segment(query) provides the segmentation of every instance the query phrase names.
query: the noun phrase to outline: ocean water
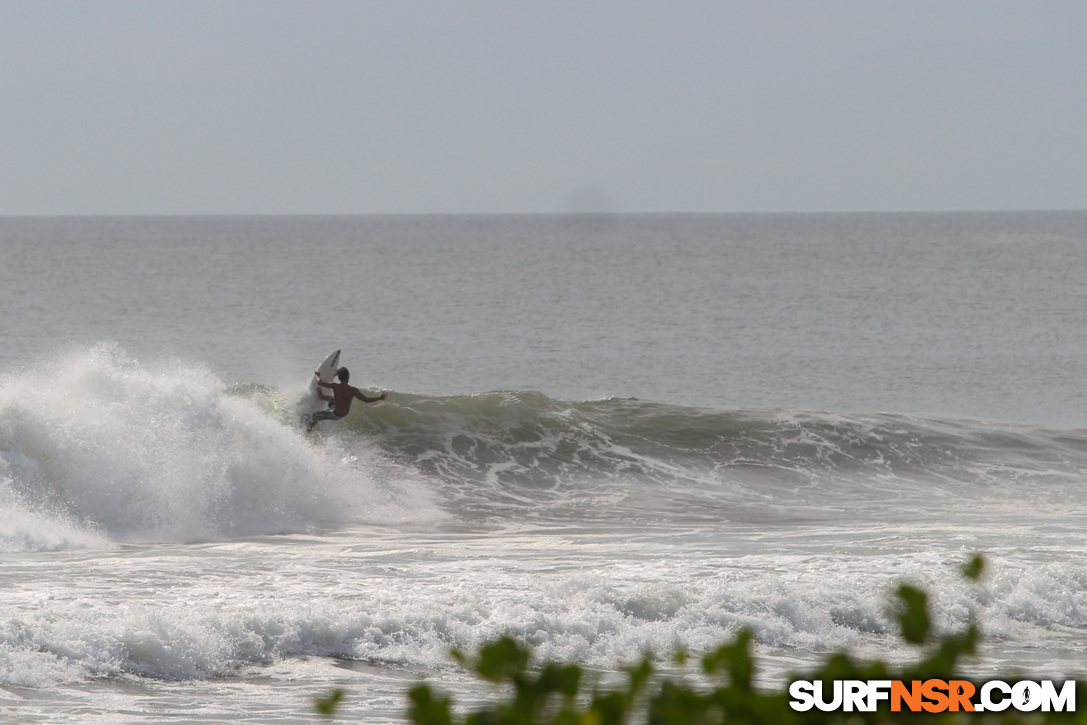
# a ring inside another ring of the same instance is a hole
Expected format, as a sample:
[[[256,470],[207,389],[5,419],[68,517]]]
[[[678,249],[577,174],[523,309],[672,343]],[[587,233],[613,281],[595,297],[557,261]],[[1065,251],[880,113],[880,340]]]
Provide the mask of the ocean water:
[[[315,723],[311,698],[343,686],[345,721],[403,723],[407,688],[425,678],[470,703],[488,695],[447,654],[507,632],[531,642],[541,656],[582,661],[606,676],[647,651],[706,650],[747,626],[757,631],[762,683],[776,683],[836,649],[908,661],[887,613],[890,592],[904,579],[930,587],[937,627],[954,631],[976,616],[986,638],[971,671],[1066,677],[1087,675],[1087,398],[1086,212],[988,214],[537,216],[530,217],[0,218],[0,720],[16,723]],[[390,395],[306,436],[297,423],[312,370],[337,347],[357,386]],[[957,567],[976,551],[989,563],[981,585],[964,584]]]

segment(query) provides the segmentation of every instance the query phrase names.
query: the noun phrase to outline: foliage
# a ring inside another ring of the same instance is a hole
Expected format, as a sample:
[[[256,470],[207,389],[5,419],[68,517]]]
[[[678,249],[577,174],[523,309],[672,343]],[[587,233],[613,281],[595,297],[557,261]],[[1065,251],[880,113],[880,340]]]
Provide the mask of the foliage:
[[[333,690],[326,696],[316,698],[314,702],[315,708],[319,714],[326,718],[330,719],[334,716],[337,709],[345,694],[344,689],[338,688]]]
[[[886,701],[874,712],[797,712],[790,708],[788,691],[761,691],[754,686],[756,663],[752,653],[754,633],[744,629],[734,639],[700,658],[700,673],[692,673],[686,652],[675,657],[685,674],[677,680],[658,675],[649,655],[625,670],[625,682],[609,687],[587,682],[586,672],[576,664],[547,663],[532,668],[530,648],[507,636],[484,645],[475,656],[454,650],[453,655],[467,670],[500,687],[503,693],[496,702],[463,716],[457,714],[452,697],[435,692],[427,683],[419,684],[410,691],[408,715],[415,725],[604,725],[645,722],[649,725],[712,725],[718,723],[763,723],[804,725],[810,723],[1001,723],[1087,723],[1087,707],[1081,713],[1019,713],[1012,709],[999,713],[948,712],[938,713],[891,712]],[[830,654],[814,671],[793,678],[828,683],[837,680],[967,680],[957,672],[962,658],[975,653],[981,635],[974,621],[964,631],[933,638],[926,591],[904,583],[897,588],[892,611],[905,641],[922,649],[918,662],[899,668],[880,661],[864,663],[845,653]],[[983,570],[983,559],[977,555],[961,569],[967,578],[977,582]],[[1087,702],[1083,683],[1077,683],[1077,703]]]

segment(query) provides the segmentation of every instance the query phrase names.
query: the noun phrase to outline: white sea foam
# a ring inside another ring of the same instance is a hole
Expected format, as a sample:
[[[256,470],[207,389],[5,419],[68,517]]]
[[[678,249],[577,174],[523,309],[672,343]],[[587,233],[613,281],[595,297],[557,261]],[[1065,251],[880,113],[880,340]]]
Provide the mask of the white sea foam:
[[[451,666],[449,646],[472,649],[488,639],[508,632],[535,645],[538,655],[614,668],[651,650],[663,656],[678,647],[705,652],[745,627],[754,630],[763,651],[823,653],[843,648],[905,660],[917,654],[900,648],[888,607],[895,580],[859,572],[856,561],[829,562],[826,573],[811,572],[809,560],[768,556],[723,567],[715,576],[693,576],[680,565],[639,557],[598,569],[545,573],[543,565],[524,569],[510,564],[507,554],[522,564],[556,562],[555,551],[536,552],[537,540],[528,539],[441,546],[428,551],[343,551],[319,543],[303,558],[291,547],[221,544],[207,548],[202,557],[176,555],[96,557],[96,570],[85,579],[41,581],[28,597],[0,627],[0,684],[38,686],[113,674],[170,679],[200,679],[235,675],[298,657],[340,657],[380,664],[443,669]],[[1043,637],[1054,602],[1082,601],[1087,594],[1082,566],[1050,566],[1040,576],[999,565],[990,581],[977,587],[959,580],[952,567],[935,567],[935,556],[910,557],[909,570],[932,587],[934,623],[940,631],[961,631],[974,616],[998,645],[1003,631],[1014,630],[1021,642]],[[1064,607],[1061,625],[1087,627],[1087,611]],[[182,584],[183,572],[169,569],[203,560],[205,570]]]

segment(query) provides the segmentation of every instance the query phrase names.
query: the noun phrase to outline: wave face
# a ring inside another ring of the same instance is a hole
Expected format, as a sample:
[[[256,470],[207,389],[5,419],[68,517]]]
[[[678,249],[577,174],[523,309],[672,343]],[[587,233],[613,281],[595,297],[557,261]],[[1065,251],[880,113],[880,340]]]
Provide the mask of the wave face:
[[[303,531],[318,525],[365,518],[379,508],[386,496],[378,490],[358,457],[330,447],[319,451],[283,422],[291,417],[281,398],[232,392],[206,369],[174,362],[156,368],[144,367],[112,345],[102,345],[49,365],[33,375],[12,376],[0,383],[0,551],[26,551],[97,547],[116,541],[205,541],[233,537]]]
[[[1087,432],[996,425],[975,421],[937,420],[898,415],[852,415],[791,411],[733,411],[693,408],[628,399],[566,403],[535,392],[497,392],[449,397],[391,396],[392,405],[372,407],[347,419],[356,435],[379,445],[390,457],[440,481],[444,491],[460,513],[494,517],[521,515],[560,520],[598,520],[613,517],[650,519],[728,521],[748,523],[842,521],[844,517],[946,514],[949,507],[962,507],[963,515],[1034,499],[1045,510],[1079,510],[1084,499],[1080,482],[1087,471]]]

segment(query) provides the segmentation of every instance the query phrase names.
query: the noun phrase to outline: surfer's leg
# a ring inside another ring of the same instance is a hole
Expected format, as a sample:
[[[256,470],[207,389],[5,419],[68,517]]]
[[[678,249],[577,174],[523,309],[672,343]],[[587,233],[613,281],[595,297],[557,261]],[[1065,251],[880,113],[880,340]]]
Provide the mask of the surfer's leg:
[[[309,421],[307,432],[311,431],[320,420],[339,420],[344,416],[337,415],[332,409],[314,412]]]

